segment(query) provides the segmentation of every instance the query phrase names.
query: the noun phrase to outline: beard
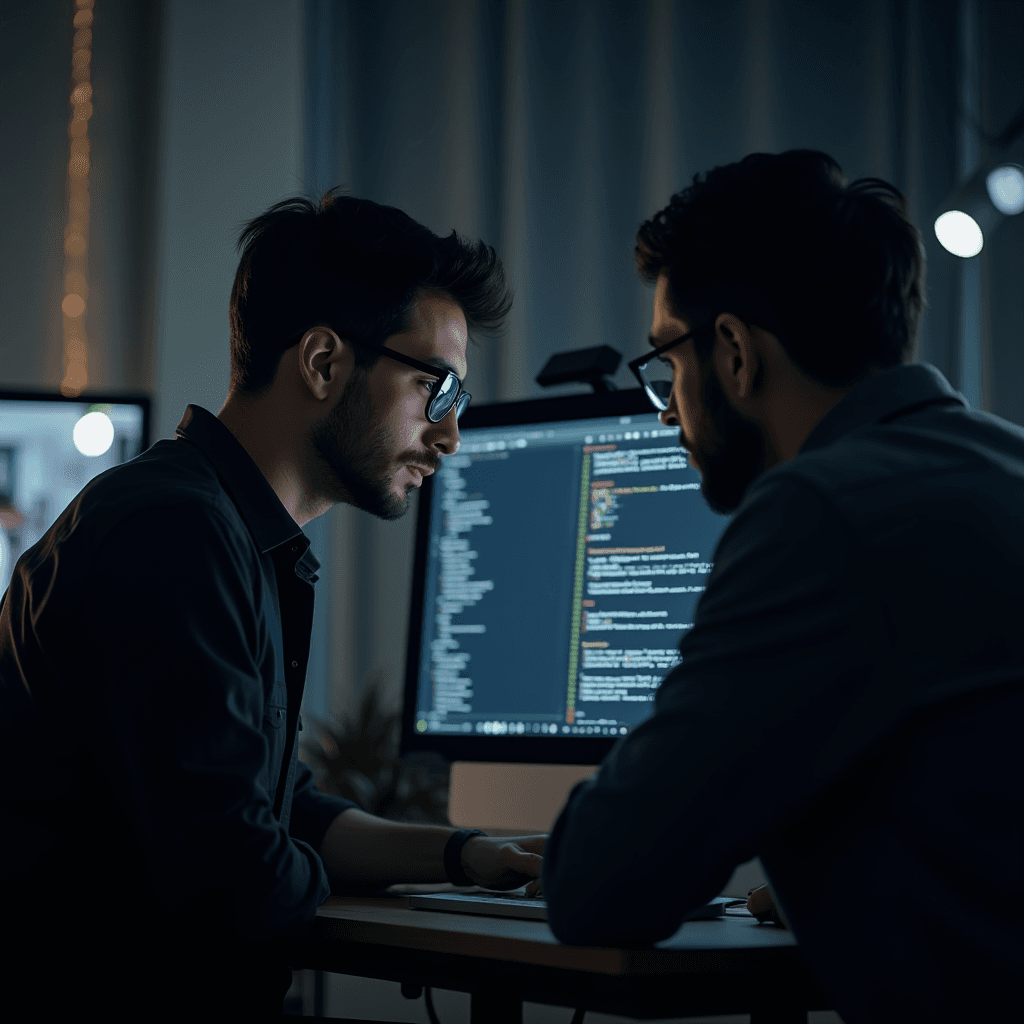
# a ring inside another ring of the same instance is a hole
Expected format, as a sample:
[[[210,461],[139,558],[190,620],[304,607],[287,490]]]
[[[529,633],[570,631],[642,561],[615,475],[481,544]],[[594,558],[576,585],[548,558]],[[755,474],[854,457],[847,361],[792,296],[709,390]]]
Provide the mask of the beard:
[[[695,455],[702,480],[702,492],[709,507],[719,514],[731,514],[737,509],[750,485],[765,469],[765,445],[763,435],[756,425],[740,416],[729,403],[710,361],[704,370],[702,384],[704,411],[699,430],[700,436],[695,438],[680,437],[680,442]]]
[[[410,504],[409,493],[416,486],[410,481],[403,497],[396,496],[393,489],[395,474],[408,463],[437,470],[441,458],[433,452],[421,450],[396,451],[396,442],[388,425],[375,417],[365,369],[355,368],[335,405],[320,422],[311,429],[308,439],[316,469],[316,489],[333,502],[347,502],[386,521],[395,520],[407,512]]]

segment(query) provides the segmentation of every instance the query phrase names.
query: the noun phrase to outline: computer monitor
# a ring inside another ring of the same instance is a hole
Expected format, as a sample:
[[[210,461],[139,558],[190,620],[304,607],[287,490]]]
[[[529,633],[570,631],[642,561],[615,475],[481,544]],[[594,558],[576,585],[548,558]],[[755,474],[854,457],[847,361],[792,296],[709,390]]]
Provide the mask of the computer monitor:
[[[679,637],[692,625],[695,606],[710,571],[713,551],[728,519],[710,512],[676,429],[664,426],[640,389],[469,408],[460,422],[461,446],[421,487],[403,721],[403,750],[435,750],[452,762],[586,766],[599,763],[615,742],[649,716],[656,687],[677,661]]]
[[[68,398],[56,393],[0,390],[0,596],[7,590],[14,565],[21,553],[37,542],[86,483],[100,473],[141,453],[149,445],[150,403],[146,396],[115,396],[91,394]]]

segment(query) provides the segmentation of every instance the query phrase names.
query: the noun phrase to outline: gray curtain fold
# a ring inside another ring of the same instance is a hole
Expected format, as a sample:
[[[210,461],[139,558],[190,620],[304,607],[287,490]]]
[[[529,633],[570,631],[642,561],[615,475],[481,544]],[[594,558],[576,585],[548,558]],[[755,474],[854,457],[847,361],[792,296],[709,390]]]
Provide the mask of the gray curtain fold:
[[[506,400],[540,393],[533,376],[551,353],[593,342],[636,352],[646,332],[649,298],[637,284],[630,257],[636,227],[702,170],[758,150],[819,148],[835,156],[850,176],[879,175],[904,190],[930,251],[930,305],[920,352],[956,380],[956,263],[938,247],[930,228],[934,210],[957,181],[959,5],[953,0],[908,0],[853,4],[757,0],[717,4],[656,0],[643,4],[618,0],[468,0],[371,4],[308,0],[306,8],[306,186],[315,191],[343,182],[357,194],[401,207],[434,229],[482,236],[501,252],[518,294],[507,339],[473,354],[474,393],[484,400]]]

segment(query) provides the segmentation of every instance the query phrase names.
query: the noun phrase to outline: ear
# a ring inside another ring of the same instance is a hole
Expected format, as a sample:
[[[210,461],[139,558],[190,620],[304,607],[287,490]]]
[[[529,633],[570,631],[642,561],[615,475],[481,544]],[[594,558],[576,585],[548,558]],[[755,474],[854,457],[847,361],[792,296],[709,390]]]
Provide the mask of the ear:
[[[732,401],[741,403],[753,396],[761,371],[759,354],[748,326],[738,317],[730,313],[723,313],[717,317],[715,326],[716,332],[712,357],[724,391]]]
[[[347,345],[327,326],[318,326],[307,331],[298,344],[299,375],[315,399],[323,401],[337,394],[344,385],[354,366],[351,346]]]

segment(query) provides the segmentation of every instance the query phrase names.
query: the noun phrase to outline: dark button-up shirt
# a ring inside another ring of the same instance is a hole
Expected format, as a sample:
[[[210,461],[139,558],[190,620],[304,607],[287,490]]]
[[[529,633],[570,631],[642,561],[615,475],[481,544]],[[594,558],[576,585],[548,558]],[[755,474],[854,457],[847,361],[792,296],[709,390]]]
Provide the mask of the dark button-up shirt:
[[[318,792],[309,769],[297,759],[298,716],[309,650],[317,564],[305,537],[248,454],[225,426],[206,410],[189,405],[173,440],[160,441],[139,457],[90,481],[41,540],[20,558],[0,613],[0,889],[19,892],[36,909],[73,879],[113,922],[141,928],[133,915],[164,906],[171,921],[188,917],[192,928],[212,917],[225,932],[253,940],[281,938],[308,925],[330,888],[317,852],[330,821],[351,803]]]
[[[544,863],[551,928],[563,941],[604,944],[657,941],[673,933],[689,911],[719,893],[735,866],[759,854],[808,963],[846,1023],[1010,1019],[1020,1009],[1019,980],[1024,958],[1024,805],[1024,644],[1024,430],[970,409],[935,369],[912,364],[878,373],[850,392],[819,422],[797,456],[755,480],[720,541],[692,628],[680,642],[681,662],[661,683],[652,717],[614,747],[596,777],[575,788],[552,833]]]

